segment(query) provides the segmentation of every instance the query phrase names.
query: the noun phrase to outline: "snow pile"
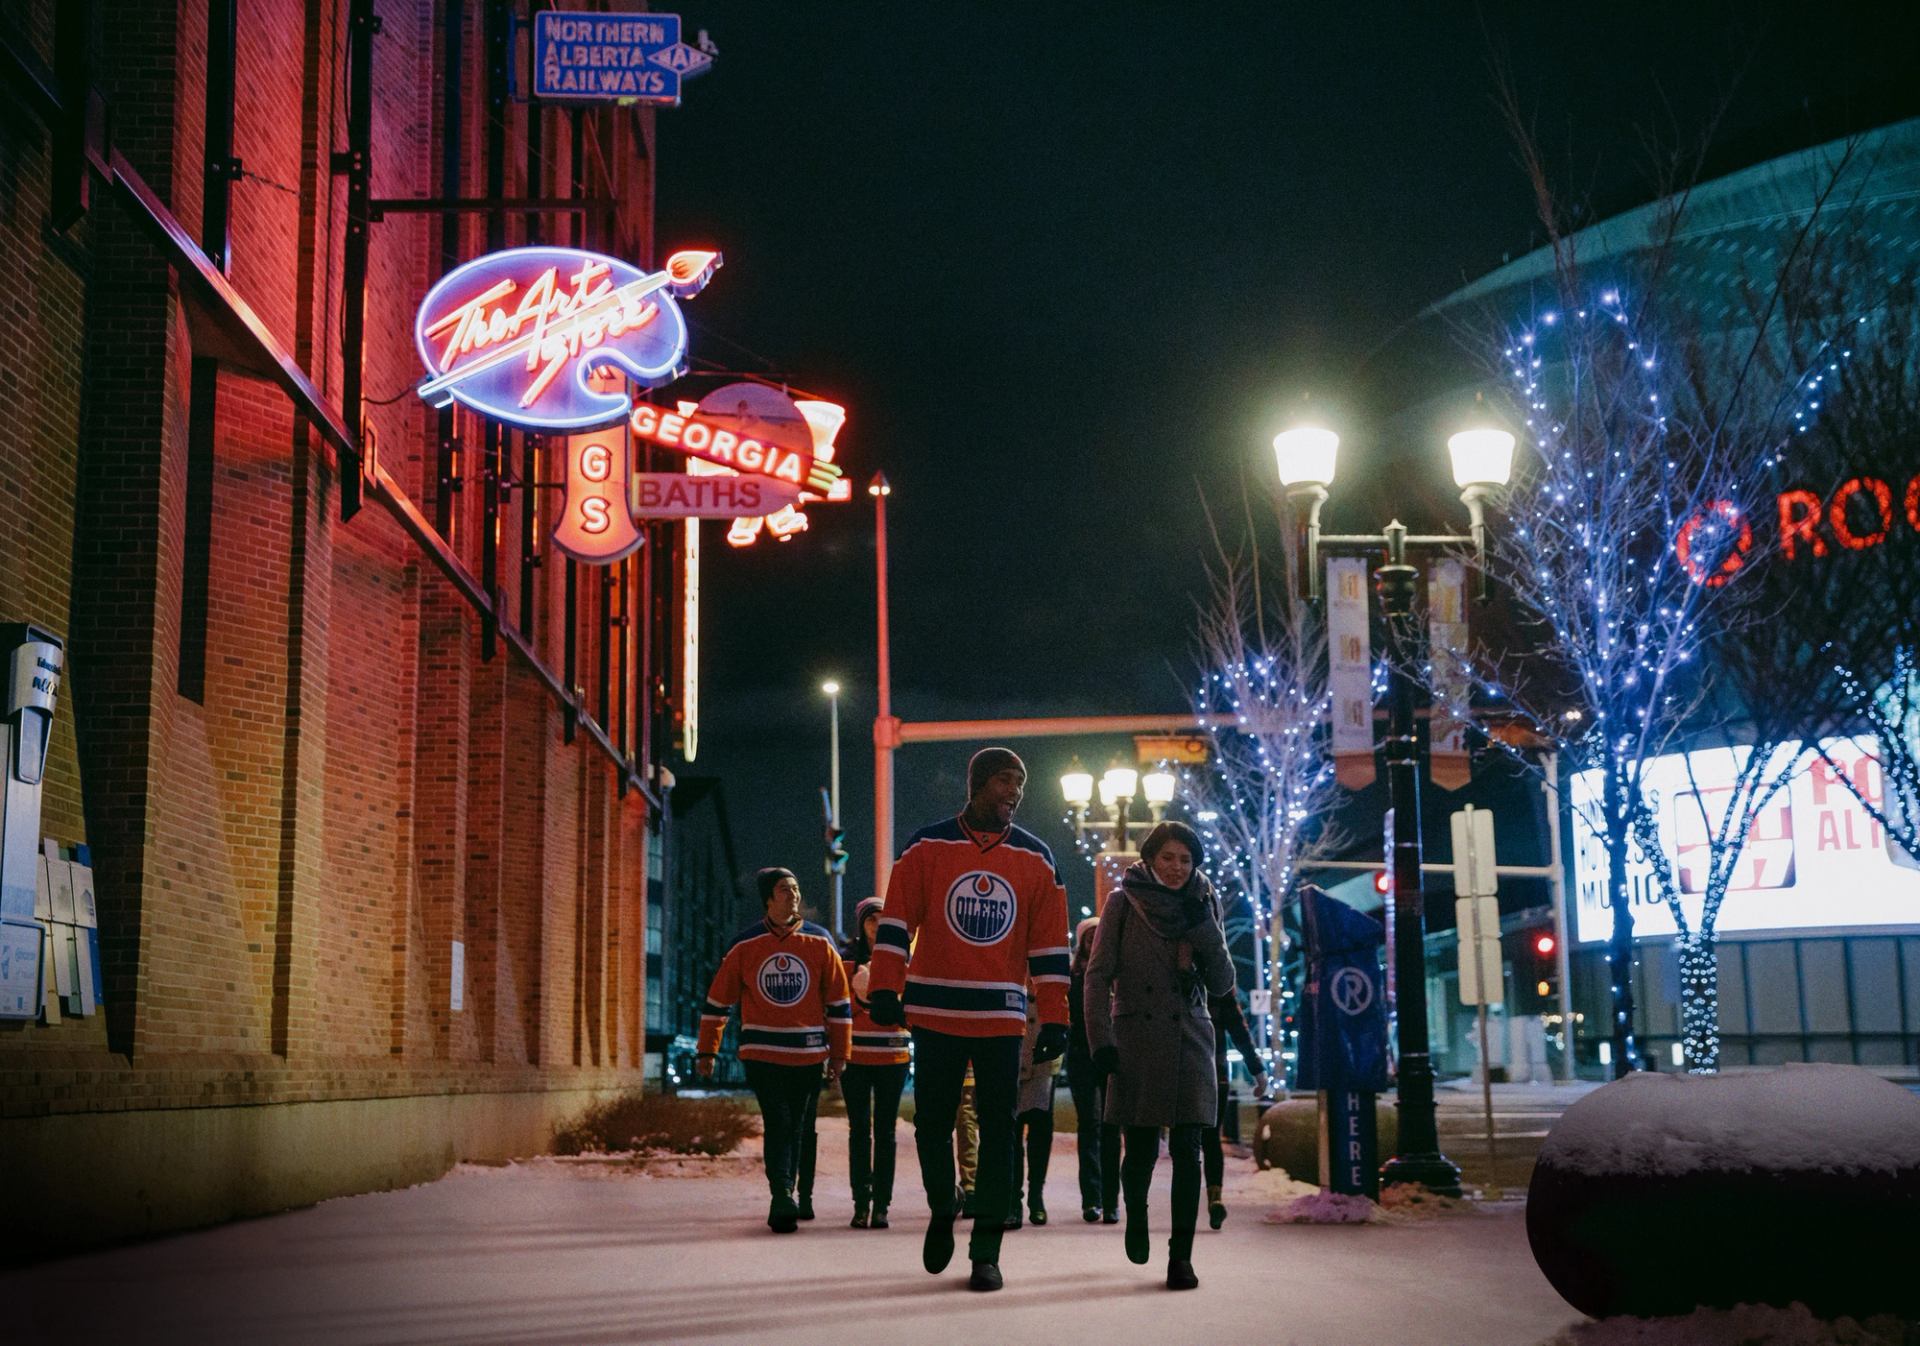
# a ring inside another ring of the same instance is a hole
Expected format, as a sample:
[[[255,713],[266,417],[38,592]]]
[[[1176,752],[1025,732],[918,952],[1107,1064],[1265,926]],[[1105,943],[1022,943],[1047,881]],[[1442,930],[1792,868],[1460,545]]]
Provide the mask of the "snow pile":
[[[1273,1224],[1359,1224],[1382,1222],[1386,1217],[1380,1207],[1366,1197],[1318,1190],[1312,1195],[1301,1197],[1267,1215],[1263,1222]]]
[[[1785,1308],[1746,1304],[1729,1310],[1701,1309],[1683,1316],[1660,1318],[1615,1317],[1575,1325],[1549,1339],[1541,1346],[1903,1346],[1907,1339],[1902,1323],[1890,1314],[1861,1322],[1845,1317],[1826,1322],[1816,1318],[1806,1306],[1797,1303]]]
[[[1396,1216],[1409,1219],[1424,1219],[1473,1209],[1466,1199],[1444,1196],[1416,1183],[1403,1182],[1388,1185],[1381,1191],[1381,1205]]]
[[[1830,1064],[1789,1064],[1778,1069],[1704,1076],[1642,1072],[1626,1076],[1575,1102],[1554,1126],[1541,1150],[1540,1163],[1589,1175],[1625,1174],[1673,1176],[1705,1171],[1895,1172],[1920,1168],[1920,1098],[1860,1067]]]
[[[1315,1193],[1319,1190],[1315,1184],[1294,1179],[1282,1168],[1258,1169],[1242,1177],[1236,1172],[1231,1173],[1233,1193],[1235,1197],[1284,1203]]]

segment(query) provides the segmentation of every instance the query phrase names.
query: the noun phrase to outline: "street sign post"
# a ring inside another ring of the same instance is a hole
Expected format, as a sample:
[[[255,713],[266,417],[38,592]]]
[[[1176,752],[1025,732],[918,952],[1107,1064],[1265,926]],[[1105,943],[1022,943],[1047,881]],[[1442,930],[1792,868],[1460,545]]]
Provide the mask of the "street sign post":
[[[532,40],[533,97],[551,101],[611,101],[675,107],[680,101],[682,80],[704,72],[712,63],[711,51],[682,42],[680,15],[642,12],[609,13],[539,10],[533,15]]]
[[[1499,938],[1500,925],[1497,896],[1497,868],[1491,812],[1469,806],[1451,815],[1461,1002],[1476,1007],[1489,1170],[1489,1185],[1493,1185],[1496,1147],[1491,1099],[1491,1069],[1486,1006],[1504,1001],[1504,979]]]

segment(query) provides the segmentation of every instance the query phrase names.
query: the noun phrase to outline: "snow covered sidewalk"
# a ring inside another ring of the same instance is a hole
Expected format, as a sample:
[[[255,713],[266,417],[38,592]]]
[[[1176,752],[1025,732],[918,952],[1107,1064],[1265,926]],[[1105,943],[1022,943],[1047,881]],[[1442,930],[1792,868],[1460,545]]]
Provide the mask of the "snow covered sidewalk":
[[[822,1118],[817,1221],[784,1238],[765,1230],[765,1181],[744,1157],[637,1173],[543,1159],[506,1168],[465,1168],[419,1189],[333,1200],[315,1208],[0,1275],[11,1330],[29,1324],[30,1340],[159,1342],[552,1343],[564,1342],[1003,1343],[1428,1343],[1533,1346],[1577,1321],[1533,1266],[1518,1205],[1387,1225],[1329,1227],[1265,1225],[1262,1215],[1304,1189],[1230,1160],[1229,1221],[1220,1233],[1201,1230],[1194,1254],[1201,1289],[1177,1295],[1163,1290],[1167,1163],[1160,1164],[1155,1200],[1155,1261],[1141,1268],[1124,1260],[1119,1228],[1080,1221],[1072,1137],[1059,1137],[1047,1192],[1053,1223],[1006,1234],[1002,1262],[1007,1289],[987,1296],[967,1292],[964,1247],[945,1276],[929,1277],[918,1264],[925,1213],[908,1129],[900,1133],[900,1182],[890,1231],[849,1230],[844,1121]]]

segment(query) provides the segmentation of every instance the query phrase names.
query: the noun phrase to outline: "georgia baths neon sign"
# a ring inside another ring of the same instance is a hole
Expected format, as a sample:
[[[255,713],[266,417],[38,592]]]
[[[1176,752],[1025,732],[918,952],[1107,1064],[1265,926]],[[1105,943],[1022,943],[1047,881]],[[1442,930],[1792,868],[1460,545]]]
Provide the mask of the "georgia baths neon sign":
[[[654,388],[684,374],[688,327],[676,301],[697,295],[723,260],[718,252],[691,250],[674,253],[660,271],[648,272],[618,259],[569,247],[527,247],[492,253],[456,268],[430,289],[416,317],[416,347],[430,375],[417,387],[421,397],[437,408],[457,401],[480,414],[531,430],[560,431],[592,429],[617,424],[629,416],[633,403],[622,386],[594,388],[590,375],[607,366],[639,385]]]

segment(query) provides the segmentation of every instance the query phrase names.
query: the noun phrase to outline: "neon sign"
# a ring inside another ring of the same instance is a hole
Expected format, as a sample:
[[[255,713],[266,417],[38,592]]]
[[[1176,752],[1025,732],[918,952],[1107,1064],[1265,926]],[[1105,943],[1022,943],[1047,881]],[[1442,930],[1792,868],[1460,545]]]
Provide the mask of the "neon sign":
[[[841,476],[840,468],[815,456],[808,424],[800,417],[793,432],[784,433],[756,410],[735,413],[710,408],[714,394],[692,411],[669,411],[643,402],[633,407],[630,422],[635,435],[651,443],[745,473],[757,474],[825,494]],[[793,406],[770,389],[763,389],[774,398]],[[756,385],[731,385],[736,388],[760,388]]]
[[[684,251],[673,254],[661,270],[650,273],[618,259],[567,247],[526,247],[489,254],[452,270],[429,291],[416,316],[416,346],[429,375],[417,388],[421,397],[438,408],[456,401],[484,415],[529,429],[566,431],[613,426],[628,416],[630,403],[624,390],[593,387],[591,373],[612,368],[640,386],[659,386],[683,374],[688,331],[677,301],[699,293],[723,259],[716,251]]]
[[[1902,521],[1920,539],[1920,474],[1914,475],[1897,495],[1894,486],[1884,479],[1862,475],[1843,482],[1828,499],[1809,489],[1782,490],[1776,498],[1775,543],[1786,561],[1826,557],[1832,550],[1865,551],[1886,543]],[[1675,534],[1675,555],[1695,583],[1719,588],[1745,565],[1755,545],[1754,528],[1729,501],[1716,501],[1690,515]]]
[[[566,448],[564,492],[560,517],[552,532],[552,543],[574,559],[591,564],[606,564],[624,557],[640,545],[644,538],[633,522],[625,497],[630,474],[629,451],[622,433],[570,436]]]

